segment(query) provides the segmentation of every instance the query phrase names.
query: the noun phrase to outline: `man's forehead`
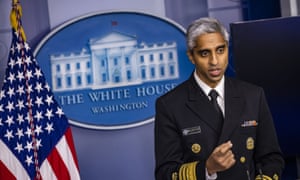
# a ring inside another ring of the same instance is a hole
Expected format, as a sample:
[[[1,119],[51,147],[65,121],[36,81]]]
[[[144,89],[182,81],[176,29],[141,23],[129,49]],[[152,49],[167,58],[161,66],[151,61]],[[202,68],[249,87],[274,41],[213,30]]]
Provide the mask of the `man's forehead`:
[[[201,48],[199,47],[203,48],[208,47],[213,48],[222,46],[226,46],[227,44],[225,40],[221,34],[219,33],[207,33],[209,34],[204,34],[197,37],[196,40],[196,47]]]

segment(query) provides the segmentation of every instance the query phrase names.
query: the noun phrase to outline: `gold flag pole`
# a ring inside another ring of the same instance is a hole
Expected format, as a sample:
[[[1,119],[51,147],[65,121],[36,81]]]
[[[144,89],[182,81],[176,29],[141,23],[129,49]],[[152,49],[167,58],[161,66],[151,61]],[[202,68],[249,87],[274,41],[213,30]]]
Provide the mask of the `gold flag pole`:
[[[18,34],[19,41],[21,48],[22,60],[23,64],[25,59],[26,59],[24,49],[26,45],[26,36],[21,22],[22,12],[22,8],[20,3],[19,0],[12,0],[12,11],[11,9],[10,17],[11,25],[14,31]],[[38,154],[37,141],[35,136],[35,132],[34,121],[32,115],[32,110],[30,93],[28,89],[29,86],[27,76],[27,68],[24,64],[24,76],[26,80],[27,94],[28,107],[28,111],[30,119],[31,136],[33,140],[34,160],[35,168],[36,172],[35,179],[37,180],[41,179],[40,169],[39,167]]]
[[[26,40],[26,36],[23,28],[21,24],[22,10],[22,8],[20,4],[19,0],[12,0],[12,9],[10,15],[10,19],[12,28],[17,32],[21,34],[20,38],[21,37],[24,43]]]

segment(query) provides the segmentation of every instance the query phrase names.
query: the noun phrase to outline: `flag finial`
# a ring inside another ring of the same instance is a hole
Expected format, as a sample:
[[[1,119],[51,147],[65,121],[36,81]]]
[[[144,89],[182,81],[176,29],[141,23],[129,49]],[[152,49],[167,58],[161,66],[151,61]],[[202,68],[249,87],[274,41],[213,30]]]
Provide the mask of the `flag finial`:
[[[12,9],[10,15],[10,19],[12,28],[21,35],[23,41],[25,42],[26,40],[26,36],[23,28],[21,24],[22,10],[22,8],[20,4],[19,0],[12,0]]]

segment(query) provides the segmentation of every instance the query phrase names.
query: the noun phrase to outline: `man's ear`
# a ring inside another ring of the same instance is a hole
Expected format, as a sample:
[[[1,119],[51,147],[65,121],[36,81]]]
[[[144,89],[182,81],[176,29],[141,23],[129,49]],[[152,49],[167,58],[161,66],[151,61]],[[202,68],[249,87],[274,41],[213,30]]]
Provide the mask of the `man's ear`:
[[[186,53],[188,57],[192,64],[195,64],[193,55],[193,51],[192,50],[188,50]]]

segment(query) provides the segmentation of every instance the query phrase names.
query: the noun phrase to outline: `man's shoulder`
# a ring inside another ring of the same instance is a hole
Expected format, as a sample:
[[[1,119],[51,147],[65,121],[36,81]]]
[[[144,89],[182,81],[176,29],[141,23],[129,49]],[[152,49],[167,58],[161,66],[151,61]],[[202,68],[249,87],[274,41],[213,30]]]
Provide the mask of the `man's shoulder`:
[[[264,92],[263,88],[260,86],[251,82],[250,82],[233,77],[229,78],[226,78],[225,84],[225,88],[227,86],[227,90],[229,90],[239,94],[242,95],[250,97],[256,97],[262,93]],[[226,84],[227,82],[227,85]]]
[[[183,98],[185,95],[186,94],[188,93],[188,89],[191,83],[191,79],[190,78],[188,79],[183,82],[179,84],[171,90],[166,93],[158,98],[158,99],[162,99],[166,100],[169,99],[173,99],[174,101],[174,98],[178,100],[179,98]]]
[[[250,82],[243,80],[233,77],[226,77],[226,79],[225,83],[229,83],[234,86],[241,87],[239,88],[254,89],[260,89],[263,88],[258,85],[251,82]]]

